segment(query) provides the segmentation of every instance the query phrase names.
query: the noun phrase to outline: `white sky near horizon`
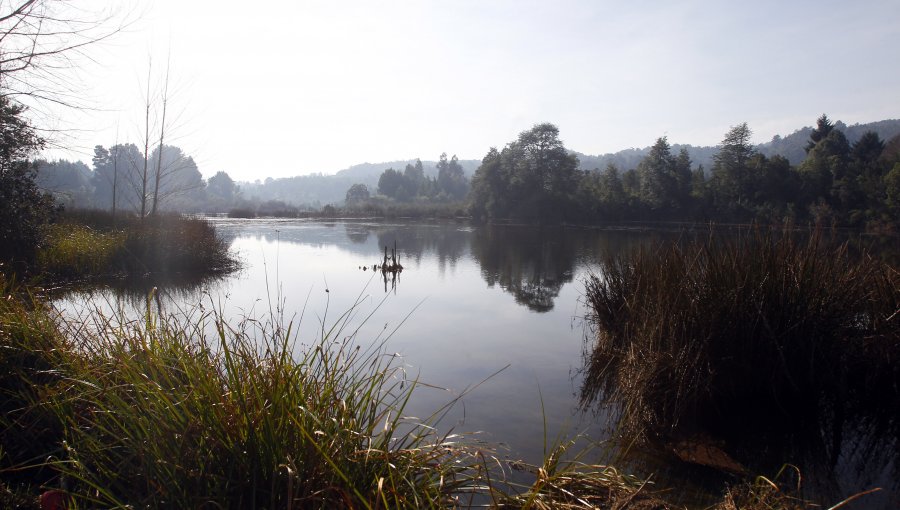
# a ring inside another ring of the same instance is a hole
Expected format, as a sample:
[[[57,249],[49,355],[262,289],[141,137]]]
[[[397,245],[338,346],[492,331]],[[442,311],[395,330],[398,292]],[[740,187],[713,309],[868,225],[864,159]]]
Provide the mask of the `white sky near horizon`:
[[[54,150],[46,156],[90,161],[93,146],[141,140],[142,106],[150,59],[156,90],[171,59],[168,141],[192,155],[206,178],[221,170],[240,181],[337,171],[353,164],[415,158],[435,160],[443,151],[463,159],[481,159],[492,146],[501,147],[538,122],[555,123],[567,148],[591,155],[650,145],[661,135],[673,143],[716,145],[731,126],[747,121],[758,143],[814,123],[821,114],[852,124],[900,117],[900,0],[829,1],[551,1],[289,1],[135,0],[131,2],[73,1],[96,9],[115,8],[135,21],[114,37],[86,50],[92,61],[79,66],[79,84],[92,108],[81,112],[59,111],[59,125],[71,127],[61,141],[69,150]]]

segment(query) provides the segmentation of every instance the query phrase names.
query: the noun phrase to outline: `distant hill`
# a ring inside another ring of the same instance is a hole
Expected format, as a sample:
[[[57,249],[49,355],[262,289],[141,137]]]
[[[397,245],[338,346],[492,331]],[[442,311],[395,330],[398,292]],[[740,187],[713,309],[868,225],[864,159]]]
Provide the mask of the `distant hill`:
[[[317,174],[284,178],[268,179],[264,182],[257,183],[239,182],[244,197],[249,199],[256,198],[262,201],[277,200],[294,205],[306,205],[319,207],[326,204],[335,204],[342,203],[350,186],[358,183],[366,185],[373,195],[377,190],[379,177],[388,168],[403,171],[407,164],[414,164],[416,159],[375,163],[362,163],[339,171],[333,175]],[[467,176],[471,178],[481,161],[477,160],[458,160]],[[425,176],[437,177],[437,161],[422,161]]]
[[[355,179],[359,182],[366,184],[366,181],[374,179],[374,182],[377,186],[377,180],[384,171],[390,168],[400,171],[404,170],[407,164],[415,164],[416,160],[401,160],[379,163],[365,163],[354,165],[346,169],[338,171],[335,175],[341,177]],[[481,164],[481,160],[458,160],[467,176],[471,178],[477,168]],[[429,177],[436,177],[438,172],[436,166],[438,161],[427,161],[423,160],[422,162],[425,175]]]
[[[379,176],[388,168],[402,171],[406,165],[415,163],[415,159],[390,161],[381,163],[362,163],[339,171],[334,175],[318,174],[286,178],[268,179],[261,183],[239,182],[245,198],[257,198],[263,201],[278,200],[295,205],[321,206],[330,203],[335,204],[343,202],[347,189],[355,183],[365,184],[372,193],[376,192]],[[801,163],[806,156],[805,147],[813,127],[803,127],[784,137],[776,135],[771,141],[757,145],[757,149],[768,157],[779,155],[786,157],[794,166]],[[604,169],[611,162],[623,171],[636,168],[642,158],[649,153],[650,146],[638,149],[633,148],[601,155],[589,155],[572,151],[579,158],[580,168],[585,170]],[[884,142],[900,134],[900,118],[847,126],[839,120],[835,124],[836,129],[843,131],[851,143],[857,142],[866,131],[875,131]],[[687,149],[694,167],[702,165],[708,172],[713,165],[713,159],[718,150],[718,146],[697,146],[676,144],[671,147],[675,155],[683,148]],[[482,161],[474,160],[458,160],[470,179]],[[423,161],[423,167],[426,175],[432,177],[437,175],[436,161]]]
[[[768,157],[779,155],[786,157],[792,165],[799,165],[806,157],[805,147],[813,128],[808,126],[797,130],[793,133],[784,137],[776,135],[771,141],[757,145],[757,150]],[[613,163],[622,171],[636,168],[642,158],[650,152],[650,146],[639,149],[631,149],[595,156],[574,152],[579,158],[581,168],[585,170],[604,169],[609,163]],[[843,132],[851,144],[859,140],[866,131],[875,131],[882,140],[886,141],[900,134],[900,119],[891,119],[863,124],[856,124],[849,126],[840,121],[835,122],[835,128]],[[672,146],[672,154],[676,154],[683,148],[687,149],[694,167],[701,165],[708,171],[713,165],[713,158],[718,151],[718,146],[697,146],[676,144]]]

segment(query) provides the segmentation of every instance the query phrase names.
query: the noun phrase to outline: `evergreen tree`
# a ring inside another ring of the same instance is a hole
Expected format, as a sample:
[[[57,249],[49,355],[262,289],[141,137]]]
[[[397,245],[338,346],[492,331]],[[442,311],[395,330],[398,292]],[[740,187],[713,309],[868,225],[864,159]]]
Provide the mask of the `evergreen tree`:
[[[808,153],[815,147],[817,143],[824,139],[834,129],[835,125],[828,119],[827,115],[823,114],[820,118],[817,119],[817,125],[810,134],[810,139],[807,143],[805,150]]]
[[[51,220],[55,210],[52,198],[40,190],[35,182],[36,168],[26,159],[44,146],[44,142],[25,118],[25,107],[9,100],[8,96],[0,95],[0,260],[28,262],[32,260],[43,239],[43,227]]]
[[[656,143],[652,146],[648,155],[642,159],[637,169],[640,180],[640,197],[643,203],[647,205],[651,211],[658,211],[664,209],[671,209],[676,200],[676,184],[673,172],[675,161],[671,153],[671,149],[665,136],[657,139]]]
[[[711,191],[716,209],[727,216],[742,218],[747,216],[749,203],[752,196],[754,176],[750,167],[750,162],[756,151],[750,140],[752,132],[745,122],[731,128],[726,134],[720,146],[719,151],[713,158],[714,163],[712,171]]]

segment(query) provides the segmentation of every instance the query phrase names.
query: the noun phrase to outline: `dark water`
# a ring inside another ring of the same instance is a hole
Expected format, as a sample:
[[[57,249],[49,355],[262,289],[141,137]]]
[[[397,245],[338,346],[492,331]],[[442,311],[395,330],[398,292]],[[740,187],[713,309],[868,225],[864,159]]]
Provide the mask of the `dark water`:
[[[578,401],[585,346],[581,297],[585,275],[597,268],[601,257],[679,233],[557,227],[494,226],[474,227],[459,223],[320,222],[289,220],[213,220],[219,233],[227,239],[243,261],[243,270],[223,280],[182,286],[146,281],[143,287],[73,293],[56,304],[70,314],[81,313],[88,307],[143,309],[147,290],[156,284],[162,299],[156,305],[172,312],[195,310],[197,305],[222,309],[228,317],[263,316],[278,308],[298,324],[301,340],[314,341],[322,324],[332,324],[345,311],[354,310],[354,326],[362,325],[359,342],[388,338],[386,348],[401,355],[409,377],[430,385],[417,390],[406,412],[424,418],[474,385],[479,385],[460,400],[439,426],[444,429],[479,434],[480,439],[500,445],[500,456],[539,464],[546,443],[583,433],[600,442],[609,438],[614,425],[603,411],[581,412]],[[659,485],[693,485],[700,493],[730,480],[725,476],[631,447],[626,458],[617,458],[627,447],[610,441],[595,462],[614,460],[619,466],[653,478]],[[893,465],[899,457],[894,450],[860,471],[858,459],[825,469],[839,474],[829,478],[825,497],[833,503],[857,491],[876,486],[895,486]],[[381,261],[384,246],[396,245],[404,270],[396,279],[372,272],[371,266]],[[897,490],[855,508],[893,507]],[[800,466],[804,470],[820,473],[820,467]]]

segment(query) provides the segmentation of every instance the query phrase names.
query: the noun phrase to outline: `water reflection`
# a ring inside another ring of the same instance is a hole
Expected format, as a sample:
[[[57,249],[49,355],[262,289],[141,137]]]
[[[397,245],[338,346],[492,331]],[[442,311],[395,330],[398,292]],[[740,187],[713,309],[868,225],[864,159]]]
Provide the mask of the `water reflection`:
[[[485,226],[477,230],[473,236],[471,249],[473,257],[480,265],[482,276],[490,288],[497,285],[514,296],[516,302],[536,312],[546,312],[553,309],[554,301],[563,285],[572,281],[574,274],[576,249],[574,238],[561,228],[505,227]]]
[[[451,222],[434,224],[360,221],[336,222],[248,220],[216,222],[217,229],[247,260],[247,270],[224,281],[167,282],[163,281],[117,282],[102,294],[115,305],[145,310],[147,294],[156,286],[158,299],[151,301],[154,313],[178,312],[202,301],[231,299],[240,314],[265,298],[271,287],[284,284],[289,313],[309,307],[306,320],[298,320],[298,329],[320,327],[318,314],[324,307],[315,298],[331,299],[331,310],[343,311],[352,306],[360,287],[370,283],[377,294],[389,293],[377,320],[372,320],[373,335],[361,334],[359,338],[377,338],[382,326],[404,324],[390,343],[430,385],[461,389],[509,364],[510,368],[466,397],[458,426],[459,431],[488,431],[490,440],[507,444],[512,456],[535,464],[541,458],[543,439],[583,425],[576,423],[581,345],[581,329],[572,326],[584,276],[606,252],[614,254],[662,237],[681,236],[680,232],[615,231],[566,227],[537,228],[507,225],[476,227]],[[866,417],[810,423],[794,436],[779,436],[759,425],[744,437],[737,455],[759,460],[751,467],[759,474],[772,474],[786,461],[803,464],[805,483],[817,482],[848,495],[846,488],[890,484],[899,479],[897,443],[883,440],[898,437],[897,423],[858,413],[852,406],[893,409],[897,399],[887,402],[862,391],[823,404],[824,408],[846,402],[842,415]],[[711,480],[707,469],[676,463],[671,457],[650,450],[639,456],[632,447],[623,465],[662,480]],[[402,287],[399,274],[372,275],[372,265],[382,262],[384,247],[396,245],[404,267]],[[427,391],[410,404],[410,414],[426,416],[447,402],[446,393],[435,390],[432,398]],[[597,429],[606,422],[606,413],[596,416],[591,435],[600,441],[611,433]],[[885,383],[867,380],[860,389]],[[718,478],[710,490],[722,489]],[[416,315],[403,323],[413,308]],[[893,462],[891,470],[878,471]]]

